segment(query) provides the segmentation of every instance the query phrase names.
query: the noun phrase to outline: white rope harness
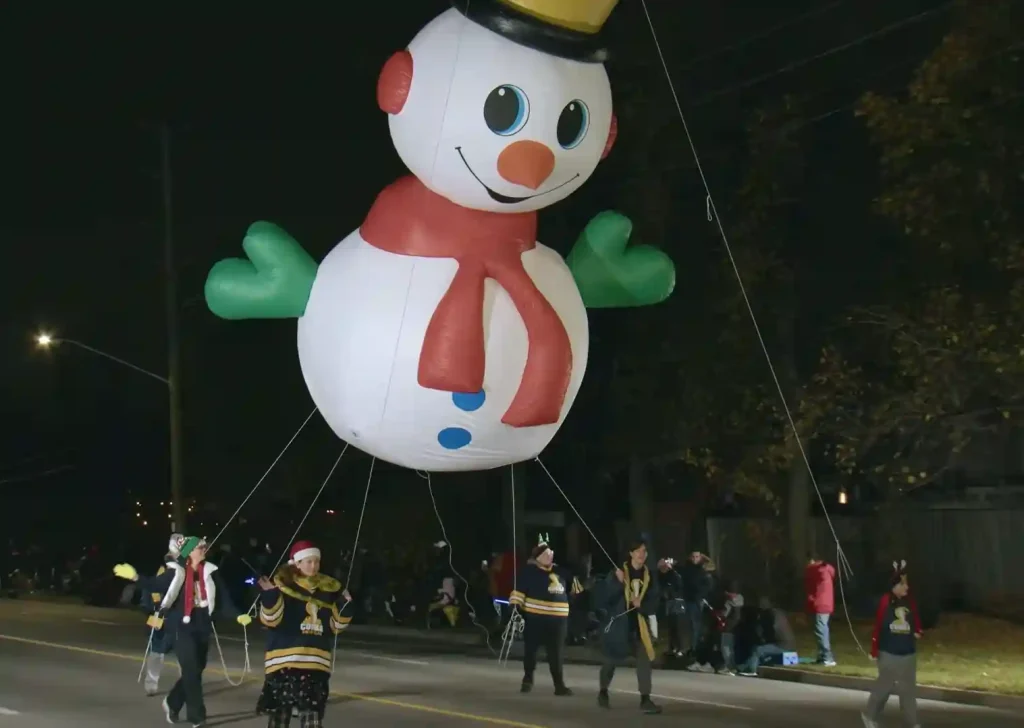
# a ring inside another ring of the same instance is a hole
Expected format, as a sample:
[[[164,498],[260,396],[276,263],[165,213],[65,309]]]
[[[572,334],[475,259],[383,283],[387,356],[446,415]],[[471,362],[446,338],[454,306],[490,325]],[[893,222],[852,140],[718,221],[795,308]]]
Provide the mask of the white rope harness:
[[[355,538],[351,554],[348,571],[343,589],[349,590],[352,574],[355,564],[356,551],[358,546],[361,530],[365,515],[376,459],[374,456],[371,461],[363,501],[357,526]],[[331,674],[334,672],[338,640],[340,631],[335,633],[331,661]],[[351,602],[347,600],[339,612],[340,615],[348,606]],[[350,590],[348,595],[352,596]]]
[[[418,475],[426,480],[431,503],[441,531],[448,553],[448,566],[450,570],[463,584],[463,598],[473,626],[483,631],[485,638],[485,644],[489,652],[498,657],[499,653],[495,651],[491,644],[490,630],[478,622],[475,610],[469,599],[469,582],[455,567],[453,561],[453,549],[437,504],[432,487],[431,476],[429,472],[424,473],[416,471]]]
[[[208,547],[213,545],[223,534],[245,505],[252,497],[318,410],[314,408],[295,432],[251,490],[214,538],[208,542]],[[211,625],[218,656],[225,678],[230,685],[236,687],[241,685],[247,675],[252,672],[247,625],[242,625],[243,637],[244,661],[240,676],[237,681],[232,679],[216,627],[211,617]],[[301,530],[346,452],[350,444],[346,443],[324,480],[284,551],[272,570],[274,572],[283,560],[288,548]],[[136,682],[141,682],[157,629],[152,626],[143,657],[143,664]],[[254,617],[259,596],[244,614]]]
[[[509,620],[502,634],[502,641],[498,657],[499,664],[506,666],[515,640],[522,637],[525,627],[525,619],[519,612],[517,605],[511,605],[511,612]],[[513,591],[517,591],[518,581],[518,551],[517,536],[515,466],[510,464],[512,528]]]

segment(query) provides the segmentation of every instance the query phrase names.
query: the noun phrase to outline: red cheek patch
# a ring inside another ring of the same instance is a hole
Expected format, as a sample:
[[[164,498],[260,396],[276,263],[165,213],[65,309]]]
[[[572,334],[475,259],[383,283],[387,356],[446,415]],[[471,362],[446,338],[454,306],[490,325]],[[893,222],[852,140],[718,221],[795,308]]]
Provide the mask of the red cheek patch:
[[[383,66],[378,79],[377,88],[377,102],[380,109],[389,114],[399,114],[404,107],[410,91],[413,77],[413,59],[409,50],[402,50],[392,55]]]
[[[609,155],[616,141],[618,132],[618,124],[616,115],[613,113],[611,118],[611,122],[606,143],[601,158],[603,160]]]

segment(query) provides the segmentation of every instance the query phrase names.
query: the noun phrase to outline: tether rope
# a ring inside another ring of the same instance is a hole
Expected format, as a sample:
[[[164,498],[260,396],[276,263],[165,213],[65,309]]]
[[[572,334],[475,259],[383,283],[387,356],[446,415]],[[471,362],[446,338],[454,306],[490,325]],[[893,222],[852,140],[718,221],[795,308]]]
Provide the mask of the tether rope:
[[[852,573],[827,507],[782,384],[769,351],[726,231],[714,201],[704,169],[681,104],[680,98],[673,79],[646,0],[640,0],[656,50],[699,175],[706,194],[706,204],[709,220],[716,224],[761,349],[764,356],[796,444],[813,486],[829,529],[836,543],[841,578],[844,571],[851,578]],[[843,605],[854,641],[861,652],[867,655],[853,628],[845,596],[841,590]]]

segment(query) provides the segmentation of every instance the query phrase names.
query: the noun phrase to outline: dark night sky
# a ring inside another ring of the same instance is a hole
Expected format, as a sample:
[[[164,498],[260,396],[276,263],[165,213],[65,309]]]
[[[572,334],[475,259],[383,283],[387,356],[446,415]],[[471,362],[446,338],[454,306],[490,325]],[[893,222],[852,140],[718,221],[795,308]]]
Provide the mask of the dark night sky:
[[[94,10],[6,7],[0,14],[4,101],[3,166],[7,180],[0,231],[5,250],[0,295],[4,427],[0,457],[2,511],[14,498],[55,493],[66,499],[34,522],[50,524],[53,509],[74,521],[86,501],[117,501],[128,487],[163,494],[166,480],[166,396],[159,383],[73,349],[44,355],[32,349],[31,334],[41,326],[104,349],[149,369],[165,372],[159,149],[154,123],[173,124],[174,211],[181,298],[186,425],[187,488],[194,493],[214,486],[233,507],[312,408],[299,372],[293,322],[223,323],[208,313],[200,295],[209,265],[237,251],[248,222],[269,218],[289,229],[318,259],[359,223],[378,190],[403,172],[373,98],[378,68],[448,3],[427,0],[409,4],[349,3],[329,14],[282,8],[233,10],[154,6],[107,14]],[[885,2],[649,0],[650,9],[718,200],[738,173],[727,164],[741,140],[746,111],[789,92],[809,94],[813,126],[819,194],[815,227],[827,236],[852,186],[871,184],[849,106],[866,86],[894,90],[945,26],[942,12],[844,50],[836,48],[941,3],[931,0]],[[638,94],[653,100],[651,126],[669,124],[682,136],[639,1],[629,0],[618,7],[608,27],[614,58],[610,68],[617,97]],[[542,238],[565,253],[572,238],[559,242],[599,209],[615,206],[631,144],[646,129],[622,127],[617,152],[579,194],[542,214]],[[678,241],[655,241],[670,250],[680,267],[699,269],[721,253],[704,220],[704,194],[686,157],[663,162],[686,171],[675,194],[691,228]],[[268,489],[317,486],[341,446],[318,418]],[[706,57],[814,8],[823,12],[762,39]],[[596,388],[609,353],[597,346],[590,362]],[[361,481],[367,462],[354,457],[343,474]],[[642,77],[629,76],[636,64],[652,70]],[[699,305],[682,290],[677,305]],[[823,272],[847,266],[823,260]],[[781,73],[789,63],[822,56]],[[597,317],[595,336],[609,323]]]

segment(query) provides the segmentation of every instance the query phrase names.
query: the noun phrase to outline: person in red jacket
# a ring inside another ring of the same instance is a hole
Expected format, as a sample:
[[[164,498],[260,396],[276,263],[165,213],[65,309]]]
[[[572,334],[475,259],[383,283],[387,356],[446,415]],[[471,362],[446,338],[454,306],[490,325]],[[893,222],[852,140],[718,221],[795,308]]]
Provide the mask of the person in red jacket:
[[[513,551],[494,552],[490,561],[483,563],[488,573],[490,596],[494,604],[498,619],[499,626],[503,624],[508,610],[503,608],[507,603],[508,596],[514,590],[516,570],[518,566],[517,560]]]
[[[817,663],[831,667],[836,665],[830,646],[830,618],[834,611],[834,582],[837,570],[831,565],[821,560],[817,555],[812,553],[805,569],[805,587],[807,611],[813,617],[814,631],[818,649]]]
[[[893,690],[898,693],[905,725],[909,728],[919,728],[916,699],[916,643],[923,633],[917,604],[909,592],[905,561],[893,564],[893,572],[890,578],[890,590],[881,597],[876,616],[871,646],[871,657],[878,663],[878,677],[871,691],[866,710],[862,717],[865,728],[878,728],[882,712]]]

